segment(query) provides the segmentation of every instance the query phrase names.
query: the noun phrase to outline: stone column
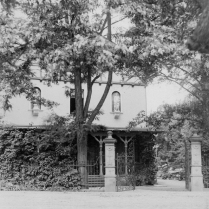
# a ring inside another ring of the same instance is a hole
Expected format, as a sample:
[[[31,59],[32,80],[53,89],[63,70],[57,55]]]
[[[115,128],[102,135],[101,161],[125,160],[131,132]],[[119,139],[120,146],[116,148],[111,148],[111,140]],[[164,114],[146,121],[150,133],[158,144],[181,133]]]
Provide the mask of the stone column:
[[[203,185],[202,165],[201,152],[201,146],[202,138],[196,134],[194,134],[191,138],[190,140],[191,144],[191,185],[190,187],[191,191],[203,191],[204,186]]]
[[[108,131],[108,137],[103,140],[103,141],[105,144],[105,192],[116,192],[116,182],[115,165],[115,145],[116,139],[112,138],[112,131]]]
[[[103,158],[102,154],[103,156],[102,147],[103,144],[102,137],[100,137],[99,146],[100,144],[100,153],[99,151],[100,159],[100,175],[103,176]]]

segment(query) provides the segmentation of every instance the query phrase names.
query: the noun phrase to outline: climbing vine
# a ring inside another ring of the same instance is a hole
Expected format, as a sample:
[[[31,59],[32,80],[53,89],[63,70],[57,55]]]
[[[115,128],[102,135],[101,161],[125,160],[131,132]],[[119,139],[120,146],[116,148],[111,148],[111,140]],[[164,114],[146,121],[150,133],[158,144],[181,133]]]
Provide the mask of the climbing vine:
[[[0,189],[3,190],[70,190],[74,189],[76,190],[80,188],[80,177],[76,165],[76,156],[77,152],[74,131],[73,130],[74,124],[69,117],[60,117],[53,114],[49,119],[49,125],[43,129],[24,129],[20,130],[16,129],[4,129],[0,130]]]

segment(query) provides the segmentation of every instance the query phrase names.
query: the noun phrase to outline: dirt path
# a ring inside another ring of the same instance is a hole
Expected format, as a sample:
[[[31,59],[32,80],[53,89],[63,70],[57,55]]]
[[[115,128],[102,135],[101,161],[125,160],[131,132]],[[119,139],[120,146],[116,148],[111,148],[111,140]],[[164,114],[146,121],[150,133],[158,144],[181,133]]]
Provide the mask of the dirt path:
[[[41,192],[7,191],[0,191],[0,209],[101,209],[168,209],[209,209],[209,192],[197,192],[164,190],[154,190],[149,187],[151,189],[142,189],[142,187],[137,189],[134,191],[130,191],[113,193],[95,192],[50,192]],[[165,188],[170,188],[162,184],[158,184]],[[163,182],[167,184],[172,184],[172,182]],[[155,186],[159,188],[161,186]]]

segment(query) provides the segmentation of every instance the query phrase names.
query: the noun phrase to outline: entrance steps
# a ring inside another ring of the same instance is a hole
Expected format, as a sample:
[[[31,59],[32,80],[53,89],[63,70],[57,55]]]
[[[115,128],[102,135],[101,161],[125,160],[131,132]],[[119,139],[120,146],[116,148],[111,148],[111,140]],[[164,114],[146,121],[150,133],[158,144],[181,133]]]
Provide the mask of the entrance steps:
[[[91,187],[104,187],[104,176],[98,175],[88,175],[88,186]]]

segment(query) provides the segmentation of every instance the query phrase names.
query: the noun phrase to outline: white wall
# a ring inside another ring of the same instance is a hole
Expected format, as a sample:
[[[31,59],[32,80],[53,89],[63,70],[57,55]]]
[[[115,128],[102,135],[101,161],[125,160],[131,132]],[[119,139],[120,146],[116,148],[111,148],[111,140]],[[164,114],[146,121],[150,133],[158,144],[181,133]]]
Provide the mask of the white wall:
[[[132,120],[137,114],[138,113],[143,110],[146,111],[146,94],[145,87],[143,86],[136,86],[132,87],[131,85],[125,85],[121,86],[121,85],[116,84],[111,86],[109,93],[101,109],[104,113],[104,115],[100,116],[100,120],[97,123],[108,126],[109,127],[125,127],[129,124],[127,123]],[[121,95],[121,113],[123,114],[120,114],[118,119],[115,118],[115,116],[112,111],[112,94],[114,91],[118,91]],[[105,84],[101,84],[96,83],[94,86],[93,90],[92,101],[90,104],[90,108],[94,108],[98,102],[105,87]]]
[[[34,85],[40,88],[42,97],[59,103],[60,105],[50,110],[47,108],[42,106],[38,116],[33,116],[31,109],[31,105],[30,101],[26,100],[24,96],[18,96],[12,99],[11,103],[13,107],[11,111],[5,112],[3,118],[4,124],[22,126],[35,125],[43,125],[51,113],[54,112],[60,115],[64,116],[70,113],[70,98],[65,96],[64,91],[64,87],[67,86],[73,89],[73,85],[60,81],[58,85],[53,84],[50,88],[42,82],[38,80],[34,80]],[[127,85],[113,84],[110,89],[109,93],[101,109],[105,114],[100,116],[100,120],[94,122],[96,123],[104,125],[108,127],[115,127],[122,128],[127,126],[129,121],[131,121],[140,111],[145,110],[146,112],[146,91],[144,86],[131,85]],[[95,107],[101,97],[103,92],[106,85],[104,84],[95,83],[93,87],[93,92],[91,101],[90,105],[90,109],[96,108]],[[115,116],[112,112],[112,93],[117,90],[121,95],[121,113],[117,119]],[[87,93],[86,89],[86,85],[83,85],[84,93],[84,101]]]

